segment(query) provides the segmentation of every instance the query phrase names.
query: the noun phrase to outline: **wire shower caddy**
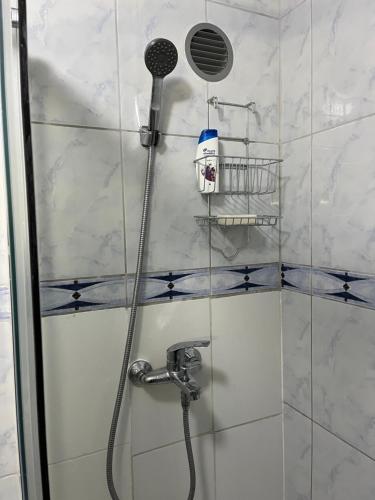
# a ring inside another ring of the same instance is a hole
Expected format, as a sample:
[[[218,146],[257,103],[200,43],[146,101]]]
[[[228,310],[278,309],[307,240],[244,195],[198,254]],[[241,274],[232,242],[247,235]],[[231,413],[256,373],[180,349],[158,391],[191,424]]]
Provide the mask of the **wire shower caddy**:
[[[218,195],[269,195],[274,193],[278,190],[279,168],[282,160],[273,158],[260,158],[248,156],[208,155],[194,160],[197,174],[198,190],[201,194]],[[279,215],[247,214],[234,214],[226,215],[199,215],[194,217],[199,226],[215,226],[219,227],[242,226],[276,226],[280,217]],[[253,113],[257,118],[258,114],[255,101],[242,104],[224,101],[215,96],[208,99],[207,103],[216,109],[220,106],[226,106],[246,109],[247,113]],[[248,128],[246,137],[242,139],[237,137],[221,139],[243,142],[246,146],[253,142],[248,139]]]
[[[194,160],[195,165],[200,173],[203,173],[214,163],[218,165],[218,190],[209,194],[241,195],[245,194],[254,195],[272,194],[276,192],[279,172],[279,167],[281,160],[277,159],[255,158],[238,156],[210,155]],[[203,194],[206,190],[206,185],[209,181],[204,177],[203,184],[199,190]]]

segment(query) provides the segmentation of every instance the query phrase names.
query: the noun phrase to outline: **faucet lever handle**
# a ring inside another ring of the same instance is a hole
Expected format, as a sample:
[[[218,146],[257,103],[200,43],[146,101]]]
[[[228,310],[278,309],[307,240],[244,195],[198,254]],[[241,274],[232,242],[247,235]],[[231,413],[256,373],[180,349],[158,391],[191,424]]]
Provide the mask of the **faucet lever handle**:
[[[208,347],[210,344],[210,340],[205,339],[201,340],[197,339],[198,340],[194,340],[181,342],[174,344],[167,349],[167,353],[172,353],[181,350],[192,348]]]
[[[201,363],[201,358],[199,352],[195,348],[203,347],[207,347],[211,344],[209,340],[204,339],[202,340],[193,340],[189,341],[181,342],[174,344],[167,349],[167,369],[174,372],[179,371],[183,368],[190,368],[199,367]]]

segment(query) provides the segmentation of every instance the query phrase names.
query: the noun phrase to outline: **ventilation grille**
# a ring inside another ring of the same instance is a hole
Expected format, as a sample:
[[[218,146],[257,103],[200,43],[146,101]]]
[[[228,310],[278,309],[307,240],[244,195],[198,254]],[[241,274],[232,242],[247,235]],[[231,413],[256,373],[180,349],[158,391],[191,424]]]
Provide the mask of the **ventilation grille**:
[[[228,59],[228,51],[225,42],[220,34],[216,33],[210,29],[201,29],[192,37],[191,44],[191,52],[193,60],[199,69],[203,72],[210,75],[216,75],[222,71],[226,67]]]
[[[186,51],[189,63],[197,74],[203,78],[210,81],[217,81],[223,79],[229,72],[232,66],[233,54],[231,46],[229,41],[225,34],[217,27],[207,23],[203,23],[195,27],[190,31],[186,40]]]

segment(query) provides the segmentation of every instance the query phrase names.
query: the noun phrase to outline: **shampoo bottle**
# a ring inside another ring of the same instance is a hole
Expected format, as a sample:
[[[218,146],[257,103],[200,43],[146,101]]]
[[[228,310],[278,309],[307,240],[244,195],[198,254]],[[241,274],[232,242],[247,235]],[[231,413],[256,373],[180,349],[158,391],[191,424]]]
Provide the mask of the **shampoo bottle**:
[[[218,131],[215,129],[206,129],[201,132],[198,143],[196,159],[200,159],[196,163],[196,171],[198,187],[200,192],[205,193],[219,192],[219,163],[217,155],[218,155]]]

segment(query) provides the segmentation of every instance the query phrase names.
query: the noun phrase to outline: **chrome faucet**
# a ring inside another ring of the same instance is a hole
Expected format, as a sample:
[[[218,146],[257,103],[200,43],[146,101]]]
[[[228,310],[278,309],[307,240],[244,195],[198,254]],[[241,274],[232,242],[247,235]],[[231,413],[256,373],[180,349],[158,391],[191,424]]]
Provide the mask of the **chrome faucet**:
[[[192,375],[193,372],[201,369],[202,363],[201,353],[195,348],[207,347],[211,344],[209,340],[193,340],[174,344],[167,349],[167,362],[166,367],[153,370],[151,364],[144,360],[138,360],[132,363],[129,369],[129,377],[133,384],[137,386],[166,384],[169,383],[174,383],[189,400],[199,400],[201,388]]]

